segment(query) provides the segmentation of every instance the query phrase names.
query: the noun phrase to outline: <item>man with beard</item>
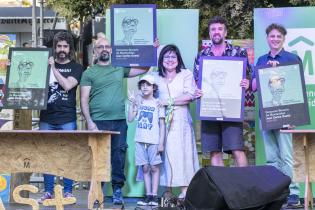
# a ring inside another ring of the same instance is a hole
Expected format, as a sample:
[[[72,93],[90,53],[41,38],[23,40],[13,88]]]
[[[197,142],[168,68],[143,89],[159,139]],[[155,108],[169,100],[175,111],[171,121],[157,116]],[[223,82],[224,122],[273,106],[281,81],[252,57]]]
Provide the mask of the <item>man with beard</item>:
[[[59,32],[54,37],[53,41],[54,57],[49,58],[49,63],[51,66],[51,74],[48,97],[47,109],[41,111],[39,129],[42,130],[77,130],[76,119],[76,90],[80,80],[83,70],[81,65],[76,63],[73,59],[74,57],[74,42],[71,34],[67,32]],[[54,186],[54,176],[52,175],[44,174],[44,178],[45,192],[38,202],[42,203],[44,200],[53,198]],[[73,197],[72,192],[72,187],[73,181],[64,177],[63,181],[64,183],[64,197]]]
[[[247,159],[244,152],[243,129],[243,122],[201,121],[201,134],[202,152],[205,154],[210,154],[211,162],[212,166],[224,166],[222,155],[222,151],[228,153],[232,153],[235,160],[235,165],[240,167],[243,166],[247,166]],[[224,56],[247,57],[247,53],[245,49],[229,44],[225,39],[227,35],[227,25],[224,19],[216,16],[211,19],[208,24],[209,34],[212,44],[200,52],[195,59],[194,74],[196,82],[198,82],[199,68],[199,59],[203,56]],[[240,86],[243,88],[248,89],[249,85],[249,79],[244,79],[240,81]],[[198,89],[196,92],[196,97],[202,96],[202,91]],[[249,64],[247,66],[247,72],[251,70]]]
[[[293,177],[293,157],[292,134],[286,133],[281,132],[280,129],[264,130],[261,129],[264,142],[265,154],[267,164],[274,166],[288,176]],[[281,25],[273,23],[266,28],[267,42],[269,46],[270,51],[266,54],[259,57],[256,65],[259,66],[269,65],[275,67],[280,64],[290,62],[298,62],[302,64],[301,59],[297,55],[284,50],[283,45],[285,41],[285,37],[287,33],[286,29]],[[300,205],[299,193],[300,195],[299,186],[297,183],[291,182],[290,187],[290,194],[288,198],[287,205],[289,207],[295,207]],[[272,91],[274,91],[277,97],[281,97],[284,87],[285,78],[278,75],[272,77],[269,82],[269,88],[272,87]],[[255,72],[253,72],[252,88],[253,92],[257,90],[256,77]],[[272,104],[278,106],[281,104]]]
[[[119,131],[121,135],[113,135],[111,139],[111,157],[112,175],[113,201],[114,206],[123,204],[122,188],[126,179],[124,174],[125,158],[127,147],[126,139],[127,131],[127,127],[125,113],[125,99],[123,91],[123,79],[126,77],[133,77],[145,73],[150,67],[139,67],[125,68],[113,67],[110,62],[110,57],[112,50],[110,43],[106,38],[99,38],[95,43],[95,47],[94,51],[96,60],[96,64],[88,69],[84,72],[80,83],[81,87],[81,108],[89,130],[102,130]],[[153,44],[156,45],[157,41]]]

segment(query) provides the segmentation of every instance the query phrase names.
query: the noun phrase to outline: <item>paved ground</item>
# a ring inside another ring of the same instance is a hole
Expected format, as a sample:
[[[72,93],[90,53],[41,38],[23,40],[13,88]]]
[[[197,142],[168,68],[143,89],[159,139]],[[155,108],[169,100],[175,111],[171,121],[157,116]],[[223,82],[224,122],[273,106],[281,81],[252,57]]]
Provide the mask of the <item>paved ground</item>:
[[[88,191],[86,190],[82,190],[78,191],[75,191],[74,194],[77,199],[77,203],[78,204],[65,206],[64,210],[87,210],[87,199]],[[139,200],[136,198],[128,198],[126,199],[125,200],[125,204],[124,209],[128,210],[158,210],[158,208],[147,207],[145,208],[137,208],[136,203]],[[5,210],[31,210],[31,207],[26,205],[10,204],[4,204],[5,208]],[[110,198],[107,198],[105,204],[105,209],[123,209],[121,206],[112,206]],[[55,208],[53,207],[47,207],[40,205],[40,210],[55,210]],[[36,194],[32,196],[32,198],[37,199],[42,195],[40,194]],[[300,207],[302,208],[297,208],[295,209],[301,210],[305,208]]]

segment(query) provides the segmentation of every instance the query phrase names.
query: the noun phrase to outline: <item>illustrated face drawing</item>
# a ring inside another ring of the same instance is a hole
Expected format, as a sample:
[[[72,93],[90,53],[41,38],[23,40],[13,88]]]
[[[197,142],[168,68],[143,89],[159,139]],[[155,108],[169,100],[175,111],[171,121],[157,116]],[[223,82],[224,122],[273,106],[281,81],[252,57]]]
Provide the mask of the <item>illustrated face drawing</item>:
[[[272,95],[272,101],[273,105],[280,105],[281,103],[281,98],[285,90],[285,78],[279,75],[274,75],[270,77],[269,80],[268,86],[270,91]]]
[[[33,62],[29,61],[20,61],[18,66],[18,70],[19,80],[21,82],[26,82],[30,76],[32,71],[33,65],[34,65]]]
[[[125,36],[125,40],[126,39],[130,41],[131,41],[132,38],[137,31],[138,19],[131,17],[125,17],[122,22],[122,28]]]
[[[226,75],[227,73],[221,70],[216,70],[212,71],[210,76],[211,78],[211,84],[214,89],[219,90],[225,85],[225,84]]]

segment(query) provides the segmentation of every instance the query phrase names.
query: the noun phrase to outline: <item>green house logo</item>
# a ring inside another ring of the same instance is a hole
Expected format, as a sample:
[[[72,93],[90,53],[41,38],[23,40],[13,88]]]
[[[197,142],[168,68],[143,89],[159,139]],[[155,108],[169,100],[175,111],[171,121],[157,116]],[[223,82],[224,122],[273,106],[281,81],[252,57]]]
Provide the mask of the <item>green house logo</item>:
[[[314,71],[312,57],[312,50],[310,49],[306,49],[304,55],[299,57],[303,58],[303,68],[304,70],[308,69],[308,74],[310,75],[314,75]],[[302,42],[303,43],[311,47],[314,46],[314,42],[311,40],[303,36],[299,36],[288,43],[288,46],[291,47],[292,47]],[[295,50],[294,50],[291,52],[297,55],[298,55],[298,52]]]

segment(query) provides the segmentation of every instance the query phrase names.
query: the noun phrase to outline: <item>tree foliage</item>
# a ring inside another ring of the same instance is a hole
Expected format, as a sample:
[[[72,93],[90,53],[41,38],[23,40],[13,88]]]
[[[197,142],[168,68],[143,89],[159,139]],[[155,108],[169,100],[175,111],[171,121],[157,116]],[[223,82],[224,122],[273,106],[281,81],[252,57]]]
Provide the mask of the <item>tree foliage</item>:
[[[223,16],[228,22],[228,37],[234,39],[253,38],[253,16],[254,8],[271,7],[303,6],[315,5],[315,0],[284,0],[282,1],[274,0],[198,0],[158,0],[154,2],[158,8],[181,8],[186,9],[190,8],[199,9],[200,12],[199,33],[202,39],[208,38],[208,20],[215,15]],[[46,0],[48,6],[52,7],[56,11],[58,12],[68,20],[76,19],[83,21],[91,18],[96,13],[104,13],[105,9],[109,8],[110,5],[115,4],[149,4],[153,1],[145,0]]]
[[[315,6],[315,0],[290,0],[290,3],[295,6]]]

